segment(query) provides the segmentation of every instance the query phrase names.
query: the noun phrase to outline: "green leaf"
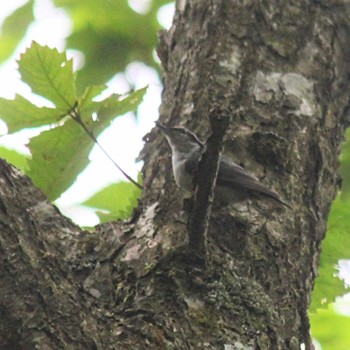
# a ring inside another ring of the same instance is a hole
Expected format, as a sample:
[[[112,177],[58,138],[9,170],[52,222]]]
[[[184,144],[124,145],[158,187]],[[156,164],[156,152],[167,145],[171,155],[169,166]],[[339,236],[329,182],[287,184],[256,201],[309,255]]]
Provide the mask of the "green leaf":
[[[14,100],[8,100],[4,98],[0,98],[0,118],[6,122],[9,134],[25,128],[31,128],[51,124],[58,121],[62,115],[56,109],[45,107],[38,107],[19,95],[16,95]]]
[[[317,339],[322,345],[322,350],[350,350],[350,317],[344,316],[339,314],[334,311],[333,305],[331,305],[325,310],[319,310],[317,314],[310,315],[311,325],[311,329],[312,337]]]
[[[0,42],[0,62],[3,62],[11,56],[21,40],[22,40],[29,26],[34,20],[33,11],[33,7],[34,1],[30,0],[25,4],[17,9],[9,16],[5,20],[2,25],[1,31]]]
[[[19,61],[19,68],[23,81],[29,84],[33,92],[42,96],[54,103],[59,113],[65,114],[74,106],[77,99],[75,85],[75,74],[73,73],[72,60],[67,60],[65,53],[59,53],[57,49],[51,49],[46,46],[41,46],[34,41],[29,49],[22,55]]]
[[[101,86],[93,86],[86,89],[79,103],[78,108],[82,121],[85,123],[91,124],[91,116],[93,113],[97,113],[98,120],[93,124],[89,126],[93,129],[90,129],[95,135],[102,130],[116,117],[137,109],[143,98],[147,90],[147,87],[131,92],[125,97],[117,94],[113,94],[101,101],[93,101],[93,98],[101,92]]]
[[[350,207],[350,128],[347,132],[347,142],[343,145],[340,157],[341,164],[340,171],[344,180],[341,195],[333,202],[330,214],[328,220],[328,227],[326,237],[322,244],[322,251],[318,276],[315,282],[315,286],[312,295],[312,302],[309,311],[314,312],[320,308],[325,308],[330,303],[335,301],[335,298],[349,291],[343,280],[339,280],[337,266],[340,259],[350,259],[350,252],[348,248],[350,245],[350,216],[349,218]]]
[[[95,103],[93,103],[92,99],[100,94],[101,94],[106,87],[105,85],[97,85],[93,86],[90,86],[86,88],[83,94],[79,99],[79,104],[80,110],[85,107],[85,110],[89,111],[89,108],[92,104],[93,108],[92,109],[94,113],[95,111]]]
[[[94,140],[87,134],[86,130],[97,138],[113,119],[127,112],[135,110],[140,103],[146,91],[146,88],[135,91],[122,98],[120,95],[112,95],[102,101],[93,101],[103,90],[105,86],[93,86],[86,88],[84,94],[77,99],[74,81],[75,77],[72,70],[72,61],[67,61],[65,54],[49,48],[34,43],[22,56],[19,62],[22,78],[32,87],[33,91],[49,99],[56,104],[56,108],[40,107],[36,106],[19,95],[14,100],[0,99],[0,116],[7,124],[10,133],[21,129],[53,124],[53,128],[32,138],[28,144],[32,157],[28,162],[29,169],[27,173],[36,185],[41,188],[50,200],[54,200],[72,185],[78,175],[89,164],[88,156],[94,145]],[[97,113],[97,120],[92,119],[93,113]],[[59,121],[61,125],[57,125]]]
[[[72,185],[78,175],[88,164],[88,156],[91,151],[94,144],[82,128],[74,120],[68,120],[64,125],[41,133],[41,134],[31,139],[28,145],[32,154],[32,158],[29,162],[29,170],[28,174],[31,178],[36,186],[43,190],[47,197],[52,201],[56,199],[67,189]]]
[[[141,194],[141,190],[139,189],[131,183],[127,182],[122,182],[108,186],[100,191],[90,198],[81,204],[91,207],[96,208],[100,210],[96,212],[99,217],[101,222],[110,221],[120,219],[126,219],[130,217],[132,213],[133,208],[135,208],[137,204],[137,200]],[[108,214],[100,211],[102,210],[108,212]]]
[[[79,124],[71,118],[62,125],[48,131],[45,131],[36,137],[32,138],[28,146],[32,154],[32,158],[29,162],[30,169],[28,174],[36,185],[43,190],[43,191],[50,200],[55,200],[66,190],[72,185],[78,175],[89,163],[88,156],[94,145],[94,141],[90,138]],[[100,102],[87,102],[82,111],[81,118],[87,128],[97,137],[110,123],[117,116],[136,109],[141,100],[146,90],[145,88],[134,92],[122,100],[113,95],[105,100]],[[87,108],[91,112],[89,107],[93,106],[98,114],[98,121],[93,121],[90,114],[86,113]]]
[[[28,157],[14,150],[6,148],[7,147],[0,146],[0,158],[6,159],[5,160],[9,163],[10,163],[19,169],[23,171],[26,171],[28,167],[27,164]]]
[[[338,273],[336,267],[340,259],[350,259],[350,236],[349,231],[350,223],[350,219],[349,215],[350,205],[349,201],[342,201],[339,197],[333,202],[330,215],[328,221],[328,227],[327,234],[322,246],[322,253],[319,271],[319,275],[316,280],[315,287],[312,296],[312,303],[310,307],[310,311],[313,312],[320,308],[325,308],[329,303],[334,302],[336,297],[340,296],[347,292],[347,289],[343,281],[337,277]]]
[[[147,86],[143,88],[128,94],[128,96],[120,100],[120,96],[113,94],[104,100],[98,103],[99,108],[97,112],[99,121],[103,123],[110,120],[114,116],[118,115],[122,115],[130,111],[134,111],[138,107],[142,100],[147,90]]]
[[[94,1],[55,0],[56,6],[64,6],[71,18],[73,25],[73,30],[67,41],[67,46],[80,51],[84,53],[84,65],[79,72],[77,79],[77,85],[80,91],[88,85],[104,83],[113,77],[116,73],[124,70],[128,63],[132,61],[140,61],[159,70],[159,65],[154,61],[153,52],[156,45],[157,31],[161,28],[157,19],[157,10],[165,1],[151,1],[151,10],[146,14],[141,14],[134,11],[125,0],[121,1],[100,0]]]

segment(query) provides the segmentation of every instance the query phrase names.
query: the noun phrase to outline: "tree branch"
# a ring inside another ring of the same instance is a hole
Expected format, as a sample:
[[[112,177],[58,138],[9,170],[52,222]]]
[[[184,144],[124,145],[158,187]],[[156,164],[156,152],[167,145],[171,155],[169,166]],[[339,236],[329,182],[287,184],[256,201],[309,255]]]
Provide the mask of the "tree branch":
[[[222,111],[218,108],[213,108],[210,112],[209,117],[211,128],[211,134],[206,143],[206,149],[201,158],[194,178],[194,183],[196,186],[192,210],[189,217],[188,227],[189,233],[189,248],[202,260],[206,260],[207,250],[207,235],[211,211],[214,195],[215,184],[224,143],[224,138],[230,124],[230,117],[227,113]]]

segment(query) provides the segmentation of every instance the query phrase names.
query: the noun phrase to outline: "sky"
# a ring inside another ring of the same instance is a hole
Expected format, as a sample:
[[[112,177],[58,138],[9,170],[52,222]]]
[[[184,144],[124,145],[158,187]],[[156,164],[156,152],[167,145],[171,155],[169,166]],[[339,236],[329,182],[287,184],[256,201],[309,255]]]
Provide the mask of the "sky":
[[[130,88],[129,81],[134,84],[136,89],[148,86],[148,91],[138,111],[138,121],[131,113],[116,119],[112,124],[99,138],[99,142],[120,167],[135,179],[142,165],[134,162],[143,146],[142,138],[154,125],[154,121],[158,119],[158,111],[162,86],[156,71],[140,62],[133,62],[127,66],[125,74],[119,74],[107,83],[109,93],[117,93],[122,94],[128,92]],[[29,87],[20,81],[16,60],[34,40],[41,44],[64,51],[65,39],[70,33],[72,27],[69,17],[64,10],[55,8],[50,0],[36,0],[35,10],[34,12],[36,20],[30,27],[26,36],[13,56],[4,64],[0,66],[0,96],[11,99],[18,93],[40,106],[45,105],[46,101],[37,96],[32,95]],[[92,210],[77,204],[88,198],[94,193],[110,184],[126,179],[96,146],[90,154],[91,163],[87,168],[78,178],[75,184],[58,199],[55,203],[64,214],[71,217],[79,225],[92,226],[98,223],[98,219]],[[29,153],[25,145],[28,141],[28,136],[32,135],[32,131],[19,133],[18,135],[1,137],[0,143],[23,153]],[[0,22],[18,7],[24,4],[27,0],[0,0]],[[158,17],[161,24],[166,27],[170,26],[174,9],[173,6],[165,6],[160,12]],[[129,0],[131,7],[136,11],[142,12],[147,1]],[[68,58],[78,61],[79,53],[72,50],[67,51]],[[4,125],[0,125],[0,133],[4,133]]]

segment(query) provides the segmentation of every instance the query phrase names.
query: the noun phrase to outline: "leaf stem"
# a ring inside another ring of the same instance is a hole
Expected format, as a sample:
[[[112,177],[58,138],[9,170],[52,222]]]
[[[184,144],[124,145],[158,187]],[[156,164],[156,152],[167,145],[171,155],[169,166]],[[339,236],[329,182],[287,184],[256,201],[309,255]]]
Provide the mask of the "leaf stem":
[[[77,104],[77,101],[69,113],[72,119],[76,121],[83,129],[87,134],[95,143],[107,157],[120,171],[127,179],[137,187],[140,189],[143,189],[143,187],[128,175],[113,159],[105,150],[97,140],[93,133],[88,129],[82,120],[78,110],[77,109],[78,102]]]

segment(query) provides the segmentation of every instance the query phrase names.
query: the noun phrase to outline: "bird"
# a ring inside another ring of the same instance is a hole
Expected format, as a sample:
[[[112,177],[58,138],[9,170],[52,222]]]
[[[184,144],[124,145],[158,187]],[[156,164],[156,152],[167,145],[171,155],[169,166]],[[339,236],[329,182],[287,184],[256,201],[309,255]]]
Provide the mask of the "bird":
[[[193,190],[193,177],[195,173],[202,154],[205,150],[205,146],[193,132],[186,128],[182,127],[168,127],[156,122],[156,125],[164,135],[172,150],[172,165],[173,173],[177,186],[187,191]],[[262,184],[257,177],[249,173],[243,168],[223,155],[220,161],[216,182],[215,196],[220,196],[223,201],[239,201],[243,194],[259,194],[268,197],[285,206],[292,209],[290,205],[282,199],[278,193]]]

